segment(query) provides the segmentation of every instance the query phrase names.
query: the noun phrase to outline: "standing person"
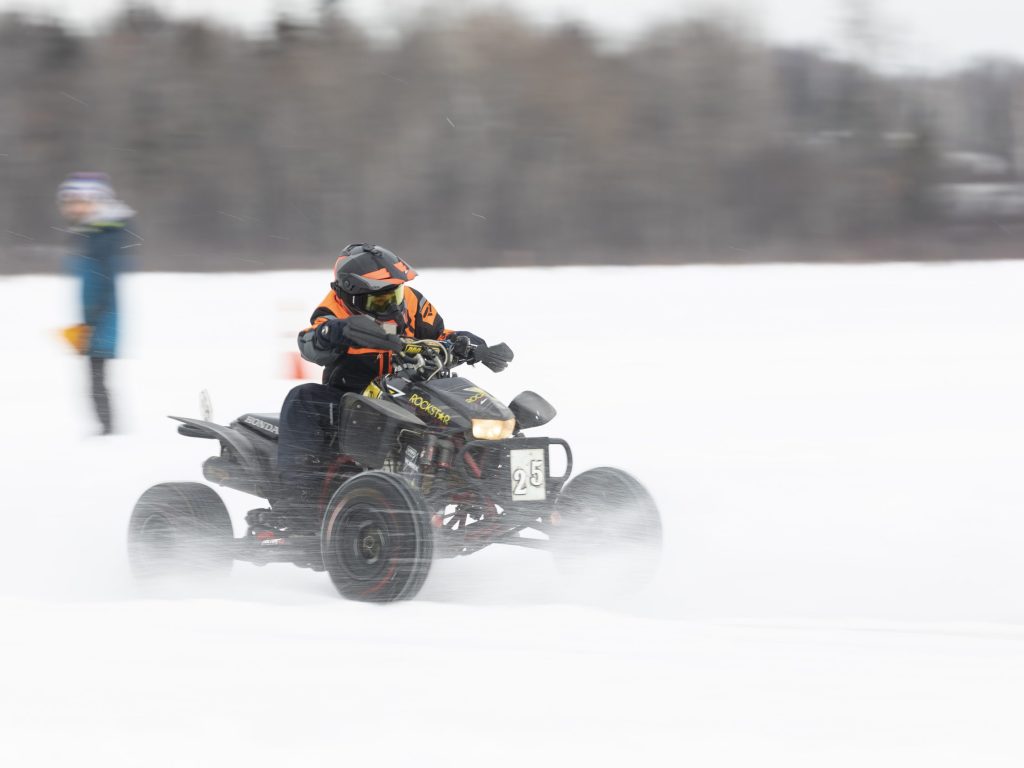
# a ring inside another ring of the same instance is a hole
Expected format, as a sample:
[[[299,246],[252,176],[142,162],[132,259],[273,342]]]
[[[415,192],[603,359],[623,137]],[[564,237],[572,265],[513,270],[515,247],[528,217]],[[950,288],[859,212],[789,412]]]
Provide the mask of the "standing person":
[[[117,199],[108,177],[99,173],[75,173],[67,177],[58,189],[57,201],[61,215],[70,225],[73,249],[71,264],[72,271],[81,281],[83,336],[80,351],[89,358],[92,399],[103,436],[111,434],[113,429],[110,399],[106,384],[106,363],[116,356],[118,321],[116,284],[127,236],[126,227],[135,212]]]

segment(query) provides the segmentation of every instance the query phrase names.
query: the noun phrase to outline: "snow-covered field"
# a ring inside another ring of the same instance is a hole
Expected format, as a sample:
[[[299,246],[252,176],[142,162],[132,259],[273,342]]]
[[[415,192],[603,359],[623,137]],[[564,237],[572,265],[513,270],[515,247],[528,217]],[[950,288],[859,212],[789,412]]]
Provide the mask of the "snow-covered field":
[[[571,595],[542,552],[494,549],[469,559],[439,562],[416,602],[383,607],[348,603],[337,598],[326,577],[289,566],[239,566],[225,586],[158,598],[140,592],[127,575],[123,533],[134,500],[150,483],[197,479],[211,444],[179,437],[164,414],[196,415],[198,390],[209,388],[220,422],[246,411],[274,411],[293,382],[283,376],[293,336],[327,288],[328,271],[233,275],[132,275],[123,281],[125,357],[114,364],[111,381],[123,435],[94,438],[83,362],[64,350],[54,330],[77,319],[74,286],[63,278],[0,279],[0,373],[3,554],[0,558],[0,766],[662,765],[667,766],[1019,766],[1024,763],[1024,405],[1024,263],[943,266],[678,268],[428,271],[416,281],[452,326],[511,343],[518,357],[506,373],[473,372],[472,379],[501,397],[535,388],[561,410],[548,431],[572,442],[579,468],[611,463],[637,474],[651,489],[665,517],[666,562],[651,588],[629,602]],[[254,499],[225,492],[237,529]]]

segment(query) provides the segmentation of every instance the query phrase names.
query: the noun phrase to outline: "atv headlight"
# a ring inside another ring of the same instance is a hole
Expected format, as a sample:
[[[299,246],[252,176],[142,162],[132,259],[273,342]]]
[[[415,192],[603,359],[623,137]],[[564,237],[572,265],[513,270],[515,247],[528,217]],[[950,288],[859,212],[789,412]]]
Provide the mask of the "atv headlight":
[[[515,425],[515,418],[506,420],[472,419],[472,431],[474,438],[485,440],[496,440],[508,438],[513,434]]]

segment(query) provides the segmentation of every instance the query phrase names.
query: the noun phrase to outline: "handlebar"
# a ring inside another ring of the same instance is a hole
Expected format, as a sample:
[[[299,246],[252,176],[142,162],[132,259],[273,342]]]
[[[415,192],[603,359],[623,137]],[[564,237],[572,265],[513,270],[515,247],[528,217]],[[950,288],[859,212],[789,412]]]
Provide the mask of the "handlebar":
[[[458,364],[480,362],[494,372],[502,371],[514,357],[511,349],[504,343],[491,346],[472,346],[460,343],[457,339],[436,340],[403,338],[386,332],[369,317],[358,315],[349,319],[345,325],[344,334],[347,341],[356,346],[394,352],[398,360],[394,367],[396,372],[403,372],[428,380],[448,371]]]
[[[410,371],[423,380],[429,380],[440,374],[446,373],[459,364],[479,362],[493,372],[503,371],[514,358],[512,350],[503,342],[492,346],[470,346],[459,343],[459,336],[454,339],[432,340],[400,339],[401,348],[397,354],[399,361],[394,367],[396,372]]]
[[[427,381],[466,361],[465,359],[457,359],[453,352],[453,344],[449,341],[402,339],[402,349],[396,353],[396,360],[393,367],[396,374],[412,373],[418,380]]]

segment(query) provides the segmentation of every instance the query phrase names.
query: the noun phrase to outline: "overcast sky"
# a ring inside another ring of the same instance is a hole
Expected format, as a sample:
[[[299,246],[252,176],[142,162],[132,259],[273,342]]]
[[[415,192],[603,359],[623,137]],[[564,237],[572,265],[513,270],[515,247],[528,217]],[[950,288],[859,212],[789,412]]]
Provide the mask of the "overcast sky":
[[[683,17],[723,8],[743,15],[760,34],[773,40],[838,46],[847,0],[601,0],[339,0],[351,15],[383,32],[394,28],[394,19],[427,6],[455,9],[491,5],[519,8],[527,14],[545,22],[573,19],[583,20],[611,39],[628,39],[658,20]],[[883,48],[887,66],[939,68],[958,64],[973,56],[990,53],[1024,57],[1024,5],[1009,0],[880,0],[860,0],[871,3],[887,44]],[[255,32],[266,28],[269,20],[282,11],[300,15],[316,7],[319,0],[166,0],[154,4],[175,16],[208,15]],[[0,0],[0,9],[47,10],[81,25],[89,25],[124,4],[124,0]]]

